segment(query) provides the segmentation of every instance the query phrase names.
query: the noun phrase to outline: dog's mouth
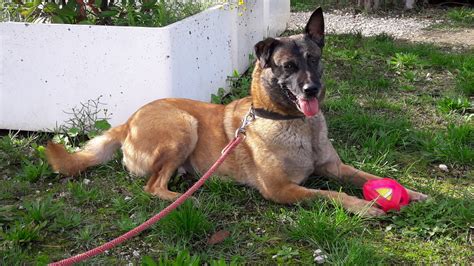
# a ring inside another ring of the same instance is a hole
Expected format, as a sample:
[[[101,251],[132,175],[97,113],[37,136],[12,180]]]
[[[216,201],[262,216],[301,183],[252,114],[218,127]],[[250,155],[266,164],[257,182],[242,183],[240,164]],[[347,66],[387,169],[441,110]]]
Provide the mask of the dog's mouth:
[[[284,90],[288,98],[293,102],[294,102],[298,110],[303,113],[306,117],[311,117],[316,116],[319,112],[319,102],[317,98],[315,97],[309,97],[302,96],[298,97],[291,92],[290,90],[285,88]]]

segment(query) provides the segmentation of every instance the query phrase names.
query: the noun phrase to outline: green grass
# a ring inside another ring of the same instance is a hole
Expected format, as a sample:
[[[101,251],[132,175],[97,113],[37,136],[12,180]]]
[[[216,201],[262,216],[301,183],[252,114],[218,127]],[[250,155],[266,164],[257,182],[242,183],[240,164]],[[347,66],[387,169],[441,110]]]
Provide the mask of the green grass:
[[[129,262],[146,265],[237,265],[312,264],[318,255],[325,255],[327,264],[348,265],[387,264],[464,264],[474,256],[471,243],[474,194],[472,103],[472,70],[474,66],[473,51],[455,52],[429,45],[413,44],[396,41],[385,35],[368,38],[357,35],[329,35],[324,56],[327,97],[323,106],[333,143],[343,161],[376,174],[395,178],[408,187],[419,190],[432,196],[429,201],[411,205],[386,217],[368,220],[348,214],[336,204],[319,200],[295,206],[279,205],[266,200],[254,189],[215,178],[208,181],[195,197],[164,220],[126,243],[86,262],[93,264],[124,264]],[[0,135],[0,265],[47,263],[79,253],[112,239],[146,220],[169,204],[142,192],[146,179],[125,172],[119,155],[107,164],[93,168],[72,180],[55,174],[45,165],[43,146],[52,135],[12,133]],[[233,90],[220,90],[211,101],[225,103],[248,94],[250,77],[248,72],[242,78],[232,77]],[[321,177],[308,180],[305,185],[313,188],[341,190],[349,194],[361,196],[361,190]],[[81,144],[88,134],[65,127],[56,139],[68,144],[71,149]],[[170,182],[170,188],[183,192],[196,180],[176,175]],[[210,236],[221,229],[231,234],[220,243],[213,245],[206,243]],[[445,172],[438,169],[438,164],[447,164],[449,171]],[[92,130],[101,130],[92,122]],[[81,121],[79,125],[86,125],[89,121]]]
[[[292,0],[290,1],[291,7],[291,11],[296,12],[302,11],[306,12],[310,11],[314,11],[317,7],[321,6],[325,10],[333,10],[333,9],[349,7],[354,6],[353,2],[349,0]]]
[[[455,25],[463,26],[474,27],[474,8],[462,7],[460,8],[453,8],[449,10],[446,14],[446,15],[451,22],[457,24]]]

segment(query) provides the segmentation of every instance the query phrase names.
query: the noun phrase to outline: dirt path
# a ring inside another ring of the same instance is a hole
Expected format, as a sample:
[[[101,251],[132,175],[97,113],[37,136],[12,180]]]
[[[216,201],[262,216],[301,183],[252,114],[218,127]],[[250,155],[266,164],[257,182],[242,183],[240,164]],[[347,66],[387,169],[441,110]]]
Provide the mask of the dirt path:
[[[462,28],[461,29],[443,30],[438,29],[432,30],[423,30],[419,35],[413,36],[410,40],[417,42],[422,42],[435,43],[453,46],[453,48],[457,48],[464,49],[469,48],[474,49],[474,29]]]
[[[349,12],[337,11],[333,11],[325,13],[325,19],[326,31],[329,33],[354,33],[359,32],[365,36],[371,36],[386,33],[398,39],[403,39],[416,42],[422,42],[435,43],[446,46],[450,46],[454,49],[474,49],[474,28],[466,28],[440,29],[432,26],[444,23],[443,20],[436,19],[424,16],[414,16],[406,17],[402,15],[381,17],[374,16],[370,16],[363,14],[353,14]],[[311,14],[310,12],[296,12],[291,14],[287,29],[298,29],[303,27]]]

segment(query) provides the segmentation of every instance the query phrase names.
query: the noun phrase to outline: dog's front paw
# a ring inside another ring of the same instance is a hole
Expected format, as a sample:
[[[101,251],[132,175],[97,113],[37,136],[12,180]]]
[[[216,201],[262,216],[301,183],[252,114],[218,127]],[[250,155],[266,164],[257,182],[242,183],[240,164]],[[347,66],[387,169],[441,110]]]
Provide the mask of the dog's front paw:
[[[383,210],[376,207],[373,202],[368,201],[360,199],[352,196],[350,201],[344,203],[344,207],[350,212],[364,217],[378,217],[386,215],[386,214]]]
[[[407,190],[410,197],[410,201],[414,202],[418,202],[427,200],[429,197],[428,195],[418,192],[408,189]]]

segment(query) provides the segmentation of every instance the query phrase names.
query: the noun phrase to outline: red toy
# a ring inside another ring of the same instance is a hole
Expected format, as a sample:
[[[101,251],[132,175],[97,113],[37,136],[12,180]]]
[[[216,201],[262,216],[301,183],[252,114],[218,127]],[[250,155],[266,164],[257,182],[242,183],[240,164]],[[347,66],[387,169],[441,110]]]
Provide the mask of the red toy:
[[[365,183],[363,187],[363,194],[365,199],[369,201],[374,200],[384,211],[393,210],[391,209],[400,210],[400,206],[404,206],[408,204],[410,200],[407,190],[395,180],[388,178],[384,178],[380,179],[376,179],[370,180]]]

